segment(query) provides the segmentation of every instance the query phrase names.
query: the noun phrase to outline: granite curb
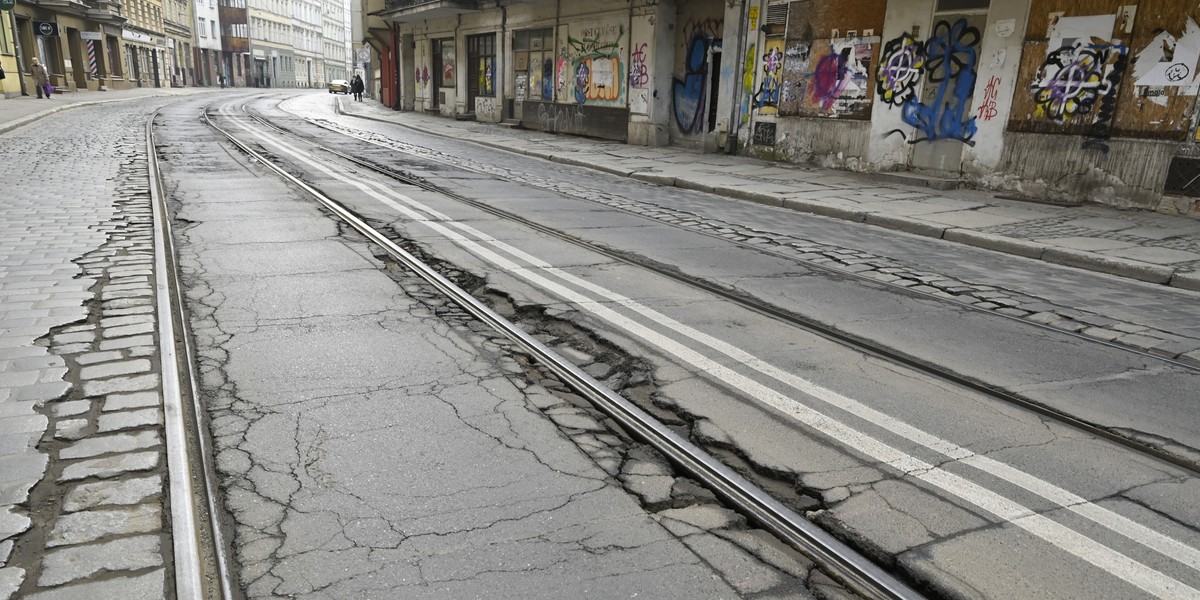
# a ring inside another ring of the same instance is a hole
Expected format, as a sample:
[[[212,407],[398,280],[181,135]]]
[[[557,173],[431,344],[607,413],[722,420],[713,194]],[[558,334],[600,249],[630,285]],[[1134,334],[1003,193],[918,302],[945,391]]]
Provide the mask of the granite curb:
[[[819,201],[791,198],[781,195],[741,190],[683,178],[639,171],[630,172],[609,167],[585,160],[529,149],[516,150],[505,144],[474,136],[460,138],[480,145],[569,165],[592,169],[656,184],[711,193],[740,200],[781,207],[822,216],[863,223],[916,235],[934,238],[1051,263],[1194,291],[1200,291],[1200,273],[1180,272],[1170,267],[1044,244],[958,227],[939,225],[922,220],[832,206]],[[335,110],[338,114],[397,125],[432,135],[446,136],[433,128],[367,114],[343,111],[341,103],[337,101]]]

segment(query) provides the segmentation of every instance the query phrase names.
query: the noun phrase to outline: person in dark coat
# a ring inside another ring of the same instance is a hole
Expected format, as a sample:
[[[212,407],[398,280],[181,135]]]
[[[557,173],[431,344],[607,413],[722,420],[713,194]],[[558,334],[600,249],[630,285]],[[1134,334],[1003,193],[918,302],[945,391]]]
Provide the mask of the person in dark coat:
[[[360,75],[356,74],[352,79],[350,87],[356,101],[361,101],[365,86],[363,81]]]

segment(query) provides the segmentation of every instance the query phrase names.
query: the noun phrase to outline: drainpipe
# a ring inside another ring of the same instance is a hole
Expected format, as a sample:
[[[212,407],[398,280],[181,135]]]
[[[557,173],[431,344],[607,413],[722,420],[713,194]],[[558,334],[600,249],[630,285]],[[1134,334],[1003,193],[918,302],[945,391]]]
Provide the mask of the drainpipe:
[[[502,74],[508,70],[508,61],[504,59],[503,63],[505,68],[501,69],[499,64],[493,64],[494,90],[493,88],[494,97],[499,99],[501,103],[501,121],[511,118],[511,114],[505,114],[504,105],[504,86],[505,82]],[[502,57],[506,56],[505,51],[505,42],[507,39],[507,6],[502,3],[497,3],[502,11],[501,36],[497,44],[497,56]]]
[[[741,122],[739,111],[741,99],[744,93],[743,86],[745,74],[740,71],[745,67],[744,63],[745,45],[748,36],[746,31],[748,16],[749,2],[758,0],[743,0],[736,44],[735,64],[739,65],[736,80],[735,95],[731,104],[730,119],[729,123],[725,150],[727,154],[734,154],[739,137]]]
[[[15,74],[19,82],[22,96],[28,96],[27,86],[23,72],[29,63],[25,62],[23,49],[20,42],[20,31],[17,27],[14,14],[15,8],[14,9],[7,10],[10,22],[10,26],[14,37],[14,45],[18,62]]]

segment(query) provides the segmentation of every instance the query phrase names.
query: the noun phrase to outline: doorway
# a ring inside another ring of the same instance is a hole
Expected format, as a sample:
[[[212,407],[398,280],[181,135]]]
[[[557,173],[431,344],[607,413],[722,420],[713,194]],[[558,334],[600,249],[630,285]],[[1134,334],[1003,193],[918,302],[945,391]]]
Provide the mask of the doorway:
[[[433,48],[431,81],[432,83],[431,96],[432,110],[439,110],[442,104],[446,101],[445,90],[454,88],[456,83],[455,45],[453,38],[433,39]]]
[[[910,163],[911,169],[955,176],[962,171],[963,145],[972,145],[976,127],[972,109],[973,97],[983,33],[986,25],[989,0],[939,0],[926,46],[926,68],[918,104],[906,115],[906,122],[916,129],[910,141],[912,145]]]

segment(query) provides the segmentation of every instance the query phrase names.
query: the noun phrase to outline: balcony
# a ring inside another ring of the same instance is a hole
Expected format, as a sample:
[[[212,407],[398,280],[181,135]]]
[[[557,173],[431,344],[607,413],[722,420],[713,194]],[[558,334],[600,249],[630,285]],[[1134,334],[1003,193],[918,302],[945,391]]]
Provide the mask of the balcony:
[[[447,17],[481,11],[479,0],[385,0],[384,9],[378,12],[377,16],[387,21],[400,23]]]

